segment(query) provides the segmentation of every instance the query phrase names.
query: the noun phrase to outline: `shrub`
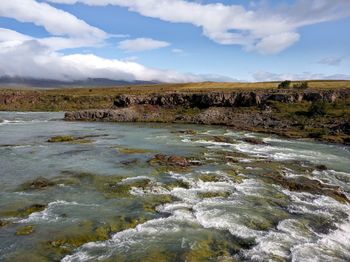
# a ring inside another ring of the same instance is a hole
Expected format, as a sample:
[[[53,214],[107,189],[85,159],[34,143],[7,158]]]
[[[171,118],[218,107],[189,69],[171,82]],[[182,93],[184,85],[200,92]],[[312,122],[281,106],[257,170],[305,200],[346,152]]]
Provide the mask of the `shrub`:
[[[282,82],[278,85],[278,89],[286,89],[290,88],[291,81],[287,80],[286,80]]]
[[[314,101],[310,106],[308,112],[310,116],[323,116],[327,114],[327,112],[326,103],[323,101]]]
[[[302,82],[300,82],[293,85],[293,89],[295,89],[304,90],[308,88],[308,82],[304,81]]]

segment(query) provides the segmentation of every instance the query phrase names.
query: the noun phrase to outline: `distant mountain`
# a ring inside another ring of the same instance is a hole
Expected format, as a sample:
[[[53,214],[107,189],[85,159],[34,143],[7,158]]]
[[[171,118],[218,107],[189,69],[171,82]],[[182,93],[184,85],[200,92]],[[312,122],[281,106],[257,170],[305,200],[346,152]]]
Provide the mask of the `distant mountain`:
[[[15,87],[37,87],[44,88],[67,87],[100,87],[98,86],[105,87],[117,86],[134,85],[142,85],[153,84],[157,84],[160,82],[152,81],[134,81],[114,80],[103,78],[89,78],[85,80],[64,81],[48,79],[30,78],[24,77],[20,77],[0,76],[0,86]]]

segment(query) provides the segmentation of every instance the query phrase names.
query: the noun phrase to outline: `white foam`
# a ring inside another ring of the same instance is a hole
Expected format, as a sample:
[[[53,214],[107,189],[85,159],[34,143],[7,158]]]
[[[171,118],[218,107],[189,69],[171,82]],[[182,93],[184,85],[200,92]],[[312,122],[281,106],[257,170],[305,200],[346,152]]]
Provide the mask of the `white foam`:
[[[217,142],[209,140],[191,140],[187,138],[183,138],[185,139],[180,140],[185,143],[202,144],[207,145],[224,146],[231,146],[235,145],[233,143],[221,142]]]
[[[6,125],[25,124],[40,123],[44,123],[50,121],[48,120],[2,120],[4,121],[0,122],[0,126],[2,125]]]
[[[339,225],[337,229],[314,242],[302,244],[297,245],[291,249],[292,255],[292,261],[302,261],[311,262],[315,261],[315,257],[319,261],[350,261],[350,222],[348,219],[346,222]],[[341,256],[344,259],[340,259]]]
[[[18,223],[23,223],[50,222],[48,223],[56,222],[62,218],[59,215],[55,214],[55,209],[60,206],[97,206],[99,205],[91,204],[83,204],[75,202],[69,202],[61,200],[56,200],[58,201],[50,202],[48,205],[45,209],[39,212],[35,212],[29,215],[28,218],[18,221]]]
[[[158,239],[170,234],[175,233],[183,229],[186,224],[197,224],[197,222],[189,211],[183,210],[177,210],[173,215],[167,218],[160,218],[148,221],[142,224],[139,224],[135,229],[129,229],[116,233],[110,240],[99,242],[90,242],[77,249],[76,253],[67,256],[62,259],[62,262],[89,261],[96,261],[108,258],[119,249],[128,249],[134,245],[141,244],[147,239]]]

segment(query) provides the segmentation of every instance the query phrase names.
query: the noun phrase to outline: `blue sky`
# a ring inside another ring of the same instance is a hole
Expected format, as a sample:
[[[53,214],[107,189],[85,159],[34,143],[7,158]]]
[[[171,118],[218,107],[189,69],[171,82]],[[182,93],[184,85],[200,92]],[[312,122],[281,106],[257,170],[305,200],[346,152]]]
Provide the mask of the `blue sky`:
[[[213,80],[220,81],[262,81],[288,79],[350,79],[350,1],[344,0],[269,0],[260,1],[238,0],[226,1],[146,0],[12,0],[0,2],[0,75],[48,78],[64,80],[82,79],[89,77],[101,77],[126,80],[154,80],[166,82],[180,82]]]

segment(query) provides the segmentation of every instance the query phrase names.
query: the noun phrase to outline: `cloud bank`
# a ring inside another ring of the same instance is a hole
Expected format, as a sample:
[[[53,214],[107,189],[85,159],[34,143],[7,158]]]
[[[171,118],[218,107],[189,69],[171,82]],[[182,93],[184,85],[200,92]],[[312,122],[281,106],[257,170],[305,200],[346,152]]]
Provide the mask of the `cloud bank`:
[[[330,75],[313,73],[309,72],[304,72],[299,74],[279,73],[275,73],[264,71],[260,71],[253,74],[253,76],[254,80],[258,82],[267,81],[274,81],[295,80],[350,80],[350,75],[344,74],[336,74]]]

